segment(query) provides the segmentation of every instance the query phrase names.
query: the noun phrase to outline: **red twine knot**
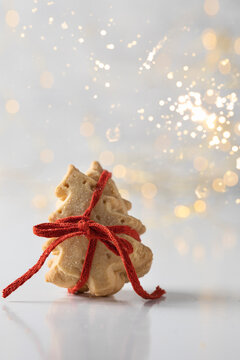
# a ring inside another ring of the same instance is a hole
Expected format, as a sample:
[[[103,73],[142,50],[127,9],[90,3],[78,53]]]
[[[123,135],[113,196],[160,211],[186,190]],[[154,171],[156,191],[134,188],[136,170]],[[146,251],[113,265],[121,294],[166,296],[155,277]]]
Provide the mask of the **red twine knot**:
[[[89,224],[93,222],[89,219],[87,218],[83,218],[77,223],[78,227],[79,231],[80,231],[87,235],[88,238],[90,235],[90,228]]]
[[[133,251],[133,246],[125,239],[116,234],[123,234],[128,235],[138,241],[141,241],[139,235],[135,230],[128,226],[123,225],[111,226],[107,226],[97,223],[90,219],[91,212],[97,203],[101,196],[105,186],[111,175],[108,171],[104,170],[101,175],[92,196],[89,207],[86,210],[83,215],[77,216],[72,216],[60,219],[53,223],[45,223],[37,225],[33,227],[33,232],[38,236],[50,238],[55,238],[43,253],[36,264],[23,275],[8,286],[3,291],[3,298],[8,296],[20,286],[22,285],[36,273],[40,270],[49,254],[61,243],[70,237],[83,235],[88,238],[89,242],[84,263],[81,272],[80,278],[75,286],[67,291],[73,294],[76,293],[84,286],[88,279],[97,243],[97,241],[101,241],[104,245],[116,255],[121,257],[128,277],[136,293],[140,296],[146,299],[156,299],[161,297],[166,291],[157,286],[154,292],[150,294],[143,289],[140,283],[133,265],[129,256]]]

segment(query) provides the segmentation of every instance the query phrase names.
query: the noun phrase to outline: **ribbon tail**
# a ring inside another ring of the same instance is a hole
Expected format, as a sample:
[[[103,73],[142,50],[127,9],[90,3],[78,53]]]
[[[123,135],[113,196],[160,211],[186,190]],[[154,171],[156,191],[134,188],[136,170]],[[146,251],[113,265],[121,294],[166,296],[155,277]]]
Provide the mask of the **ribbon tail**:
[[[159,298],[166,293],[166,291],[158,286],[156,288],[154,292],[150,293],[146,292],[141,285],[137,275],[134,267],[128,254],[128,253],[125,248],[121,246],[112,234],[111,235],[112,239],[122,259],[128,278],[131,283],[133,288],[138,295],[145,299],[157,299]]]
[[[14,291],[28,280],[36,273],[39,271],[52,251],[61,243],[68,238],[72,237],[73,236],[81,234],[81,233],[77,232],[79,233],[65,235],[58,238],[53,241],[42,254],[36,264],[32,267],[24,274],[9,285],[4,289],[3,289],[2,293],[3,299],[7,297]]]
[[[138,295],[145,299],[157,299],[159,298],[166,293],[166,291],[158,286],[156,288],[154,292],[150,293],[146,292],[141,285],[133,265],[129,256],[126,250],[124,248],[120,250],[119,249],[120,255],[121,257],[123,262],[129,279],[131,283],[133,288]]]
[[[89,239],[88,249],[87,250],[85,260],[82,269],[80,278],[74,287],[68,289],[68,292],[71,294],[76,294],[85,284],[89,277],[90,272],[94,255],[97,243],[97,240],[95,239]]]

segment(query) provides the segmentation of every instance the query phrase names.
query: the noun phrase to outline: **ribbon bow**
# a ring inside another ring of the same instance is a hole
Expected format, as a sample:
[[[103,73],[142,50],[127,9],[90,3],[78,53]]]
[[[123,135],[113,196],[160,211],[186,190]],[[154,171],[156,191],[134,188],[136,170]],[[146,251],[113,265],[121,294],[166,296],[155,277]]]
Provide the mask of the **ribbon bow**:
[[[105,186],[111,175],[108,171],[104,170],[99,179],[95,189],[89,206],[82,216],[72,216],[60,219],[52,223],[43,223],[33,227],[33,231],[35,235],[42,237],[50,238],[55,237],[55,238],[42,254],[36,264],[23,275],[8,286],[3,291],[3,297],[5,298],[22,285],[36,273],[40,270],[49,254],[61,243],[67,239],[76,236],[85,236],[89,241],[85,259],[81,273],[80,278],[74,287],[68,290],[68,292],[74,294],[78,292],[81,287],[85,284],[89,276],[96,247],[98,240],[102,242],[106,247],[116,255],[121,257],[128,277],[136,293],[146,299],[156,299],[161,297],[166,292],[158,286],[157,286],[154,292],[150,294],[143,289],[140,283],[133,265],[129,256],[133,251],[133,246],[125,239],[116,234],[123,234],[128,235],[138,241],[141,241],[138,232],[126,225],[114,226],[107,226],[97,223],[90,219],[91,212],[100,198]]]

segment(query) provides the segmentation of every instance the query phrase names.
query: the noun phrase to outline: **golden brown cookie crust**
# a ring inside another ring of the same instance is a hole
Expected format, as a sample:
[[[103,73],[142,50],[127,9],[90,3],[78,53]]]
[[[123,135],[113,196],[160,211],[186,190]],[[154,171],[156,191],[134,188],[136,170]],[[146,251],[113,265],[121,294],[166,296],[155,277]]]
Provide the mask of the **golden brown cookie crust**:
[[[49,221],[53,222],[58,219],[70,216],[82,215],[89,205],[94,190],[99,177],[103,170],[98,162],[93,162],[86,175],[82,173],[72,165],[69,166],[67,173],[60,184],[56,187],[56,194],[59,199],[57,210],[50,215]],[[80,291],[81,292],[89,291],[92,295],[99,296],[104,296],[113,294],[119,291],[128,280],[127,275],[121,257],[116,255],[112,252],[102,243],[98,241],[88,281]],[[70,288],[74,286],[80,277],[82,267],[86,254],[88,243],[88,239],[83,236],[76,236],[66,240],[62,243],[52,252],[54,256],[48,263],[50,269],[46,276],[46,281],[50,282],[61,287]],[[145,233],[145,227],[140,220],[128,215],[128,211],[131,207],[131,203],[122,198],[113,180],[110,179],[104,189],[102,196],[92,211],[90,218],[96,222],[100,223],[107,226],[116,225],[127,225],[134,229],[140,234]],[[145,275],[150,269],[152,261],[152,252],[148,247],[127,235],[120,235],[128,240],[132,245],[134,250],[130,257],[138,277]],[[43,246],[44,250],[53,239],[49,239]]]

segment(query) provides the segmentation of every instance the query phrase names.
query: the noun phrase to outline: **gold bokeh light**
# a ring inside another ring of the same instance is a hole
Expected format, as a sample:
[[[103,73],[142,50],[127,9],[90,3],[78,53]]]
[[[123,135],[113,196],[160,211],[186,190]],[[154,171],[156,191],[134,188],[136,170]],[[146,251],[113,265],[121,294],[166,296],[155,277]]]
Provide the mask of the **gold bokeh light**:
[[[89,121],[87,121],[83,122],[80,126],[80,134],[85,137],[89,137],[93,135],[95,130],[95,128],[93,124]]]
[[[239,179],[237,174],[234,172],[229,170],[225,172],[223,179],[225,185],[229,187],[233,187],[233,186],[237,185]]]
[[[115,166],[114,165],[113,171],[113,175],[118,178],[124,178],[126,174],[126,170],[125,166],[121,165],[123,164],[119,164]]]
[[[45,208],[47,205],[47,198],[46,196],[41,194],[38,194],[33,197],[32,202],[33,206],[39,209]]]
[[[6,111],[10,114],[15,114],[19,111],[20,107],[18,101],[14,99],[11,99],[7,101],[5,105]]]
[[[54,159],[54,152],[50,149],[43,149],[40,153],[40,160],[44,163],[51,163]]]
[[[54,78],[52,73],[48,71],[45,71],[41,73],[40,80],[40,85],[44,88],[48,89],[52,88],[52,87],[54,83]]]
[[[217,0],[205,0],[204,3],[204,10],[208,16],[214,16],[218,13],[219,9],[219,1]]]
[[[194,159],[194,168],[198,171],[200,172],[206,170],[208,167],[208,161],[205,157],[199,156]]]
[[[194,210],[198,213],[204,213],[206,210],[206,202],[202,200],[197,200],[196,202],[195,200],[194,206]]]
[[[156,195],[158,190],[157,189],[156,185],[152,183],[148,182],[144,184],[143,184],[141,188],[141,191],[144,198],[149,199],[153,199]]]
[[[212,187],[214,190],[214,191],[222,193],[225,192],[226,188],[225,190],[225,184],[222,178],[218,178],[214,179],[212,183]]]
[[[19,15],[17,11],[15,10],[11,10],[7,11],[5,18],[6,23],[9,27],[14,28],[18,26],[20,18],[19,19]]]
[[[206,50],[214,50],[216,47],[217,41],[217,37],[215,31],[211,29],[207,29],[203,32],[202,36],[202,40],[203,46],[204,46]]]
[[[184,205],[177,205],[174,210],[175,216],[181,218],[186,218],[190,215],[190,211],[189,207],[188,207]]]
[[[236,54],[240,55],[240,37],[236,39],[234,43],[234,50],[236,53]]]
[[[99,161],[105,166],[108,166],[113,164],[114,160],[114,154],[110,151],[106,150],[106,151],[101,152],[99,157]]]

